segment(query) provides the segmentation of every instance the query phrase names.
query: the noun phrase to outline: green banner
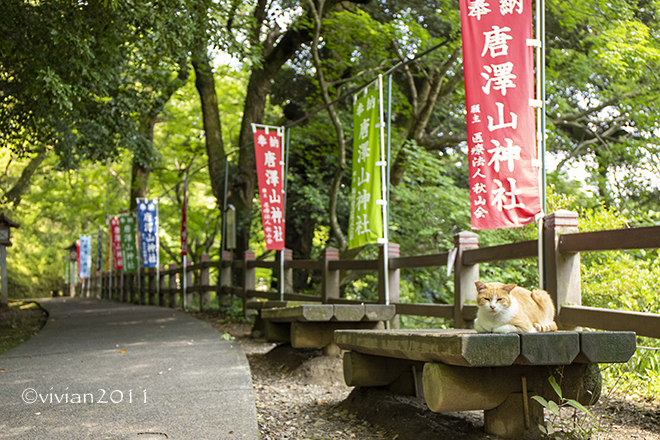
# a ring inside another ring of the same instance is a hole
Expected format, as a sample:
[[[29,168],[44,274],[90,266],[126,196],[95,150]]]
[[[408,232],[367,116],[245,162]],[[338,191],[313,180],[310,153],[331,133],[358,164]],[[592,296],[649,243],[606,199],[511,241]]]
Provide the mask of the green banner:
[[[136,243],[136,221],[134,215],[125,215],[118,218],[119,219],[123,264],[123,269],[124,273],[132,273],[136,271],[138,267],[138,255]]]
[[[379,94],[376,88],[372,88],[365,94],[361,92],[354,104],[354,135],[350,217],[349,222],[349,248],[359,247],[371,243],[377,243],[383,236],[382,205],[377,203],[381,198],[381,168],[375,164],[380,161],[379,129],[376,127],[379,122]]]

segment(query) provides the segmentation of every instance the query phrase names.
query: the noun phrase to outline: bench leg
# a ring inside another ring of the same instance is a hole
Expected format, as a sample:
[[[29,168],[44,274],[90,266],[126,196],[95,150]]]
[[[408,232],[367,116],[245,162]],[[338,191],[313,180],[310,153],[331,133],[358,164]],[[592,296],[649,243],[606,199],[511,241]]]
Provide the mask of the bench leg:
[[[508,397],[501,405],[493,409],[484,411],[484,430],[487,434],[491,434],[499,436],[503,438],[518,439],[536,439],[541,438],[541,432],[538,425],[543,423],[543,407],[536,401],[528,398],[528,416],[525,410],[523,393],[512,393]]]

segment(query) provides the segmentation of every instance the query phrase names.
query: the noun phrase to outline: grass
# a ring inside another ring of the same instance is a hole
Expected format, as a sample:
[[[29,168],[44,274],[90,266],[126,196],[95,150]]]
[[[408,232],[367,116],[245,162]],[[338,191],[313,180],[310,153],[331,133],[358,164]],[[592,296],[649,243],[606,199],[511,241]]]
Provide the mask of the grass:
[[[9,302],[9,307],[0,309],[0,355],[17,346],[39,332],[45,323],[47,318],[47,313],[35,302],[17,301]]]

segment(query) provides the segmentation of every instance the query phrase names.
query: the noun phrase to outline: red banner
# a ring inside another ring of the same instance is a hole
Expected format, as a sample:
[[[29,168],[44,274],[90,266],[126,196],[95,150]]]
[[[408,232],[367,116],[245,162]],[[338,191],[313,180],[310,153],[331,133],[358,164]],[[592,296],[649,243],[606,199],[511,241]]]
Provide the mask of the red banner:
[[[184,177],[183,189],[184,193],[183,198],[182,212],[182,216],[181,235],[180,233],[181,241],[181,255],[186,257],[188,253],[187,238],[187,215],[188,193],[188,185],[187,176]]]
[[[112,243],[112,249],[114,265],[114,270],[123,270],[123,263],[121,241],[121,232],[118,218],[113,216],[110,220],[110,231]]]
[[[254,128],[254,140],[260,199],[262,210],[262,220],[267,250],[283,250],[285,241],[284,197],[283,188],[284,170],[282,156],[282,130],[275,127],[265,127],[261,128]]]
[[[534,110],[530,105],[533,94],[533,48],[526,43],[532,36],[532,23],[531,2],[527,0],[460,0],[462,30],[467,120],[468,157],[469,163],[471,223],[473,229],[493,229],[523,226],[533,221],[541,211],[539,189],[539,167],[536,144]]]

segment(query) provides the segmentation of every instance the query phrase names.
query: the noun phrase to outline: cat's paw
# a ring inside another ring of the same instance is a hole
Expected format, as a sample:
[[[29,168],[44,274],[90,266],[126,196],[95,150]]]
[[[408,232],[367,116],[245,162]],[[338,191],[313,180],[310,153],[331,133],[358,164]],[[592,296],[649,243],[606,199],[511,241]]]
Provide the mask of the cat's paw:
[[[509,324],[505,325],[504,325],[494,328],[492,332],[495,333],[502,334],[517,333],[521,333],[520,329],[513,325],[507,325]]]

